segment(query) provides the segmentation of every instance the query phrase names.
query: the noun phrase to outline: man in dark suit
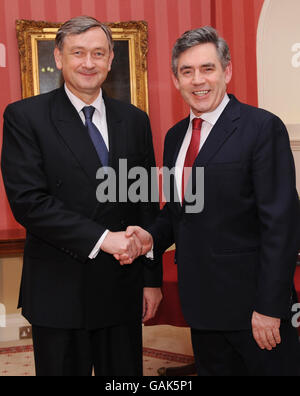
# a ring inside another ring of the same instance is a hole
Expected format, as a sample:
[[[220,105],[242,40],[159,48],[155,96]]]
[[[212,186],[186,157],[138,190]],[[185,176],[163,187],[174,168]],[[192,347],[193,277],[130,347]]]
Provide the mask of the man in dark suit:
[[[192,339],[197,368],[199,375],[299,375],[300,359],[297,333],[291,324],[291,307],[293,303],[293,278],[299,246],[299,203],[295,185],[295,169],[287,131],[281,120],[269,112],[240,103],[235,97],[226,93],[232,74],[231,58],[228,46],[210,26],[185,33],[177,42],[173,51],[173,77],[175,85],[192,110],[190,116],[173,127],[165,138],[164,166],[169,169],[176,167],[170,190],[175,186],[175,198],[166,204],[155,224],[148,228],[149,233],[138,227],[129,227],[127,236],[137,234],[147,251],[154,244],[154,252],[159,254],[175,242],[181,303],[185,318],[191,327]],[[192,214],[193,206],[191,200],[203,180],[197,169],[204,168],[204,209]],[[191,177],[182,179],[183,169],[193,167]],[[126,255],[120,258],[121,263],[126,263]]]
[[[55,58],[58,69],[62,70],[65,85],[57,90],[9,105],[5,111],[2,162],[2,172],[8,198],[15,218],[27,229],[20,299],[23,314],[33,326],[33,339],[37,375],[91,375],[93,367],[96,375],[142,375],[142,317],[146,320],[153,316],[161,298],[161,269],[159,264],[145,258],[134,260],[141,254],[142,248],[137,238],[125,238],[125,230],[128,225],[136,222],[142,226],[149,225],[158,211],[156,204],[119,201],[102,203],[96,199],[100,182],[95,178],[99,168],[108,167],[114,171],[116,177],[115,196],[119,198],[119,159],[128,159],[128,169],[139,166],[150,169],[155,163],[150,124],[146,114],[133,106],[108,98],[101,89],[113,61],[113,43],[110,29],[91,17],[77,17],[65,23],[58,32],[56,39]],[[127,252],[132,266],[121,267],[112,255]]]

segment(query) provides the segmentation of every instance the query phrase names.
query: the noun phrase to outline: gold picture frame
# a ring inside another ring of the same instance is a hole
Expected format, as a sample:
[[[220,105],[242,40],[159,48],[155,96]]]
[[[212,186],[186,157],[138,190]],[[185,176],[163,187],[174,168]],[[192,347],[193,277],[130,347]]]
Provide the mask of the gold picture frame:
[[[134,105],[147,112],[149,111],[148,94],[147,69],[148,35],[148,24],[144,21],[129,21],[131,22],[108,23],[112,31],[113,38],[115,43],[115,58],[111,74],[119,75],[119,82],[115,76],[115,81],[105,82],[109,85],[103,87],[106,91],[112,89],[115,95],[111,95],[108,91],[108,95],[122,100],[122,96],[128,96],[128,100]],[[52,23],[43,21],[17,20],[16,26],[20,60],[22,92],[22,97],[25,98],[40,94],[42,89],[49,87],[49,90],[57,87],[58,82],[52,80],[52,74],[59,73],[55,68],[50,66],[46,67],[40,64],[40,47],[46,47],[43,51],[52,55],[51,46],[54,46],[54,42],[57,31],[61,25],[60,23]],[[47,83],[44,88],[42,81],[44,73],[47,78]],[[123,55],[119,57],[119,64],[118,62],[118,51]],[[112,71],[115,66],[115,72]],[[126,76],[127,67],[128,72]]]

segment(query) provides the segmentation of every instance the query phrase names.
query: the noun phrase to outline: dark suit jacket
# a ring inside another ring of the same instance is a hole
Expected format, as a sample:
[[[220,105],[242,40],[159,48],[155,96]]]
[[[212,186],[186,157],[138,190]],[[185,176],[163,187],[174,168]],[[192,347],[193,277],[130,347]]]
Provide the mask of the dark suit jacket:
[[[253,310],[266,315],[282,318],[289,316],[293,284],[293,279],[299,242],[299,203],[295,185],[295,170],[287,131],[280,119],[268,112],[238,102],[234,97],[230,96],[230,101],[208,137],[196,160],[194,167],[204,167],[204,210],[197,214],[187,214],[180,204],[172,202],[166,204],[154,226],[148,229],[153,234],[156,252],[162,252],[175,241],[179,276],[179,290],[184,315],[190,326],[198,329],[221,330],[237,330],[250,328]],[[189,117],[176,125],[169,131],[165,139],[164,166],[171,168],[175,166],[177,157],[189,124]],[[193,189],[195,186],[195,168],[193,174]]]
[[[87,257],[105,230],[118,231],[124,230],[131,224],[149,225],[158,211],[156,205],[137,203],[118,203],[99,203],[96,199],[96,189],[100,182],[96,178],[96,173],[101,164],[86,129],[63,88],[9,105],[5,111],[2,162],[2,172],[8,198],[16,220],[26,228],[27,233],[20,298],[23,314],[32,324],[60,328],[99,328],[137,320],[141,322],[142,298],[143,286],[156,287],[161,285],[161,268],[150,261],[139,259],[131,266],[121,267],[113,257],[101,251],[95,260],[91,260]],[[105,97],[110,149],[109,164],[119,175],[119,159],[128,158],[128,169],[134,166],[143,166],[148,169],[155,164],[150,124],[147,115],[133,106]]]

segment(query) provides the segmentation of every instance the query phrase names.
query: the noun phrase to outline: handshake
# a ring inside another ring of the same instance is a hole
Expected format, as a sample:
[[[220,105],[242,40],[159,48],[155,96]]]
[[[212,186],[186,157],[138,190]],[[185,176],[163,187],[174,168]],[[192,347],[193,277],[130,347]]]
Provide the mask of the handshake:
[[[132,264],[135,259],[140,256],[148,253],[152,249],[153,245],[153,239],[151,235],[140,227],[136,226],[129,226],[125,232],[109,232],[106,237],[102,244],[101,249],[105,252],[113,255],[115,259],[119,261],[121,265]]]

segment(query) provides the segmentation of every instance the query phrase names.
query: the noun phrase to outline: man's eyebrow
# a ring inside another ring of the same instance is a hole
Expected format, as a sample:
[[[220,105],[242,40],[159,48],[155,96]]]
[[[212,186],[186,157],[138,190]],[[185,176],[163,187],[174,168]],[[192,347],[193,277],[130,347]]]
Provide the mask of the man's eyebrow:
[[[209,62],[207,63],[205,63],[199,66],[202,68],[205,68],[209,67],[214,68],[216,67],[215,63]],[[182,71],[193,69],[193,66],[189,65],[184,65],[180,67],[180,72],[184,72]]]
[[[207,67],[211,67],[215,68],[216,66],[214,63],[210,62],[202,65],[200,66],[206,68]]]
[[[107,48],[103,47],[98,47],[93,49],[96,50],[107,51]]]
[[[181,72],[188,69],[192,69],[192,66],[186,65],[184,65],[180,67],[180,72]]]
[[[78,46],[74,45],[76,46],[71,47],[70,51],[71,49],[71,51],[76,50],[86,50],[86,47],[82,46]],[[105,47],[98,47],[96,48],[91,49],[94,50],[92,51],[97,50],[106,51]]]

